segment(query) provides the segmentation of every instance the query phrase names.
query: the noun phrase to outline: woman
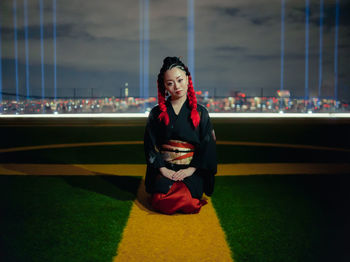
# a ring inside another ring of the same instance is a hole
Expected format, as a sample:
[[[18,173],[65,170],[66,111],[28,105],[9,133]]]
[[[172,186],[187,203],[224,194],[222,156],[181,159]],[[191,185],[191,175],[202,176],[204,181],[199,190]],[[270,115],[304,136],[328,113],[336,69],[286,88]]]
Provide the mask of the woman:
[[[163,61],[163,65],[158,76],[158,105],[153,108],[149,115],[144,138],[144,146],[147,165],[145,184],[147,192],[152,194],[151,203],[154,209],[166,214],[172,214],[178,211],[185,213],[198,213],[202,206],[206,204],[206,200],[201,200],[203,192],[209,196],[213,193],[214,183],[214,176],[217,170],[215,137],[208,112],[205,107],[198,105],[190,73],[185,65],[176,57],[166,57]]]

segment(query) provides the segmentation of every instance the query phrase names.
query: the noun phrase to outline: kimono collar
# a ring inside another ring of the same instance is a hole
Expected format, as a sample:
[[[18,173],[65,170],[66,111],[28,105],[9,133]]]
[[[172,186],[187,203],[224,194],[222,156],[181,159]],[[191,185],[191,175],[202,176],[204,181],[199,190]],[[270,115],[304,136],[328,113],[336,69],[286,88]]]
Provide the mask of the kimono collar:
[[[171,96],[169,96],[166,100],[167,107],[168,106],[172,106],[171,103]],[[186,97],[186,101],[185,99],[184,106],[185,104],[188,109],[189,107],[189,100],[187,96]]]

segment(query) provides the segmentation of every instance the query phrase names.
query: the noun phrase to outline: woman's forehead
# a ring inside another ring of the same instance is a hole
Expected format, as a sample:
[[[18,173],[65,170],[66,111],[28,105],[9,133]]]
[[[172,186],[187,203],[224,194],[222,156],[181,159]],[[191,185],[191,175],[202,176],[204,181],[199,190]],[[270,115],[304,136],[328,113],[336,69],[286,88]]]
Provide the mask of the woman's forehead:
[[[182,77],[187,74],[182,70],[176,67],[175,66],[174,68],[167,70],[164,75],[164,80],[174,80],[179,77]]]

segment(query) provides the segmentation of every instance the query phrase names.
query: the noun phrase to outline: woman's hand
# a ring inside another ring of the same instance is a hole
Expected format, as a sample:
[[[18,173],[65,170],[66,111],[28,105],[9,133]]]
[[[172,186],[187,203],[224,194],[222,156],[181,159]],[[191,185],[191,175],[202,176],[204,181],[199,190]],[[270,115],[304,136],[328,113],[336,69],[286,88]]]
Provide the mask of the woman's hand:
[[[174,173],[171,179],[175,181],[180,181],[184,180],[184,178],[191,176],[196,170],[196,168],[194,167],[189,167],[185,169],[180,169],[180,170]]]
[[[161,174],[165,177],[169,179],[174,180],[173,177],[175,173],[176,172],[172,170],[165,167],[161,167],[160,170]]]

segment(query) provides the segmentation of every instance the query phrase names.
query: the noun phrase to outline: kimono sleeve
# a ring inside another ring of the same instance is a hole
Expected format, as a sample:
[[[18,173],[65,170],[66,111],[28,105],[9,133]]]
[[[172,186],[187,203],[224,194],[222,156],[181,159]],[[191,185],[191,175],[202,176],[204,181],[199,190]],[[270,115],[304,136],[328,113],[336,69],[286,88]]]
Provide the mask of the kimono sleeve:
[[[144,149],[147,166],[153,169],[158,169],[165,166],[165,164],[161,154],[157,146],[157,132],[159,129],[159,125],[160,125],[155,113],[155,109],[154,111],[153,109],[149,115],[145,130],[144,137]]]
[[[213,193],[214,185],[214,177],[217,172],[217,164],[216,145],[216,141],[214,132],[208,111],[203,107],[201,111],[201,119],[199,129],[200,145],[196,150],[192,160],[190,166],[196,167],[204,179],[204,192],[209,196]]]

